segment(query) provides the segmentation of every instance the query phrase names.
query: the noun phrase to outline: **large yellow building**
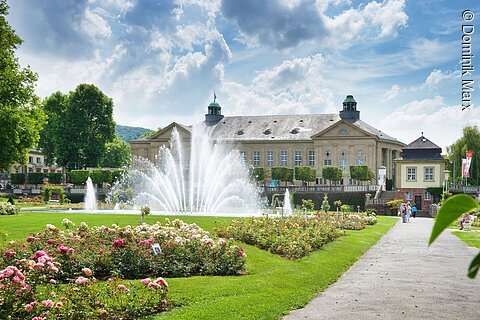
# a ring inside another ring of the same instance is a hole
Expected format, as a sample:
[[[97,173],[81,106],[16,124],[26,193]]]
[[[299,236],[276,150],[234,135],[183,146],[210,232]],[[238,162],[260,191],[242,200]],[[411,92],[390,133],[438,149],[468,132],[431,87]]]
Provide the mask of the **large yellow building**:
[[[208,106],[208,112],[205,116],[204,124],[210,127],[213,139],[221,141],[234,145],[240,152],[242,157],[250,164],[255,167],[263,167],[267,169],[274,166],[311,166],[317,170],[316,185],[328,184],[321,176],[323,166],[339,166],[343,171],[343,185],[356,185],[360,182],[350,179],[349,165],[367,165],[376,173],[381,166],[386,167],[388,180],[395,177],[394,159],[400,156],[401,149],[405,144],[373,127],[360,119],[360,112],[357,108],[357,103],[350,94],[343,103],[343,109],[337,114],[272,115],[256,116],[222,116],[220,105],[215,101]],[[133,155],[147,158],[154,161],[160,146],[169,144],[173,128],[176,127],[182,140],[188,145],[191,137],[192,127],[173,122],[155,135],[130,142]]]

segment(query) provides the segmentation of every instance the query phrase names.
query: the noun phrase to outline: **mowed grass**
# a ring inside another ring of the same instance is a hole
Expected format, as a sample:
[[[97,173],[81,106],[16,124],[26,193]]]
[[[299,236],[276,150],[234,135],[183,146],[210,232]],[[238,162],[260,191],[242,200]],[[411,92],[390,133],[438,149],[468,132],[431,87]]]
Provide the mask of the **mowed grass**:
[[[463,241],[468,245],[473,247],[480,248],[480,232],[470,231],[471,232],[461,231],[453,231],[452,233]]]
[[[247,255],[246,275],[229,277],[216,277],[208,276],[184,278],[169,278],[169,302],[174,308],[170,311],[146,318],[149,319],[279,319],[291,310],[305,306],[317,293],[324,290],[335,281],[397,222],[398,218],[379,216],[377,224],[360,231],[348,231],[346,236],[340,238],[321,249],[301,259],[289,260],[248,245],[242,244]],[[23,239],[31,232],[42,230],[47,222],[60,227],[62,218],[67,218],[77,223],[84,221],[90,225],[110,225],[114,223],[122,225],[139,223],[140,217],[131,215],[81,214],[55,213],[22,213],[18,216],[8,216],[0,217],[0,228],[8,232],[8,239]],[[179,218],[188,223],[195,223],[206,230],[212,231],[218,226],[239,218],[193,217],[189,216],[169,217],[169,219]],[[146,216],[146,223],[152,223],[165,220],[160,216]]]

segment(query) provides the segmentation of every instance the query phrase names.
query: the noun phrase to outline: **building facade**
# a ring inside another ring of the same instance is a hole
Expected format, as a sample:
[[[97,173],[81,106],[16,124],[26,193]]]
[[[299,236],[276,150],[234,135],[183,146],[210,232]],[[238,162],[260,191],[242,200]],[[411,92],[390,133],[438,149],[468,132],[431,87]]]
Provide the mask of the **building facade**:
[[[402,157],[395,159],[396,170],[398,178],[395,185],[396,189],[396,198],[404,200],[416,205],[418,210],[427,210],[430,205],[439,201],[438,196],[434,197],[428,192],[428,188],[442,188],[444,181],[444,173],[447,160],[441,156],[441,148],[426,138],[423,135],[402,149]]]
[[[357,103],[350,94],[343,103],[343,109],[337,114],[272,115],[258,116],[222,116],[220,105],[215,101],[210,104],[203,124],[209,128],[213,139],[230,144],[240,151],[241,155],[246,162],[252,166],[265,168],[268,174],[270,167],[283,166],[292,168],[296,166],[309,166],[317,170],[316,184],[321,185],[328,183],[321,176],[323,166],[339,166],[343,171],[342,185],[356,185],[361,182],[351,180],[349,166],[354,165],[368,165],[376,174],[379,167],[383,166],[387,167],[387,178],[393,179],[395,175],[394,159],[399,157],[402,148],[405,144],[373,127],[360,119],[360,112],[357,108]],[[153,136],[131,141],[132,155],[147,158],[153,162],[162,144],[168,146],[173,128],[176,127],[181,138],[188,148],[192,131],[192,126],[186,126],[174,122]]]

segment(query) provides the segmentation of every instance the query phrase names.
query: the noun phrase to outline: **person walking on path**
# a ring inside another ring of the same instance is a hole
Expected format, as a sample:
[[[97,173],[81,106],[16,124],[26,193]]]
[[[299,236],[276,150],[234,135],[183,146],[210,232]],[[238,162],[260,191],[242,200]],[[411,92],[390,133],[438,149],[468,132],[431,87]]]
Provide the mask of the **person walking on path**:
[[[417,208],[415,203],[412,207],[412,217],[415,218],[416,218]]]
[[[412,208],[410,204],[410,202],[408,202],[406,209],[406,222],[410,222],[410,217],[412,213]]]

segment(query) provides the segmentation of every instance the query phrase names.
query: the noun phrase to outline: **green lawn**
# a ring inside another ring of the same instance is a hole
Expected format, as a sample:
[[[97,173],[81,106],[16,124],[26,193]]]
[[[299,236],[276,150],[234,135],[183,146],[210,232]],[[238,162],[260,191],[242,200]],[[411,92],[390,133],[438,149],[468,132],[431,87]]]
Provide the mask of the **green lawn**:
[[[379,216],[377,224],[360,231],[348,231],[347,235],[327,245],[322,249],[295,261],[285,259],[248,245],[243,245],[247,256],[246,275],[231,277],[212,277],[169,278],[169,303],[175,306],[174,310],[147,319],[279,319],[290,310],[304,306],[318,293],[333,283],[399,220],[396,218]],[[42,230],[47,222],[62,228],[61,219],[67,218],[77,223],[84,221],[91,225],[138,224],[140,216],[126,215],[50,213],[31,213],[23,212],[17,216],[0,216],[0,228],[8,233],[7,239],[24,239],[30,232]],[[177,217],[189,223],[194,222],[206,230],[213,231],[216,226],[227,223],[236,218],[192,217]],[[156,216],[146,216],[146,223],[153,223],[158,220],[163,221],[164,217]]]
[[[462,240],[463,241],[468,245],[473,247],[480,248],[480,232],[476,232],[472,231],[468,232],[464,231],[453,231],[452,233]]]

